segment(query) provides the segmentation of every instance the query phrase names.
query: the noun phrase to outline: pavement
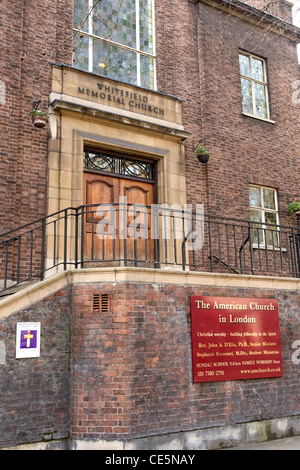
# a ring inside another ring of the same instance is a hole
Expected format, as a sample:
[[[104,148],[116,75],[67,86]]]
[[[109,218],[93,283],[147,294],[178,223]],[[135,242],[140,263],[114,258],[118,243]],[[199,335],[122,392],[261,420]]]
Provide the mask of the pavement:
[[[238,447],[230,448],[226,450],[300,450],[300,436],[291,437],[282,439],[269,441],[258,443],[250,444]]]

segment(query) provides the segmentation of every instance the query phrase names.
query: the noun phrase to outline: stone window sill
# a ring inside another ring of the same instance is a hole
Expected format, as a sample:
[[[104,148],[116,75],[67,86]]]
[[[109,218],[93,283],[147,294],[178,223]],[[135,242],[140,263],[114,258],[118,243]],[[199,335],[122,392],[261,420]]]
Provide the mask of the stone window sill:
[[[275,124],[275,121],[272,120],[259,117],[258,117],[254,115],[243,112],[242,111],[242,115],[258,120],[265,122],[272,123],[270,124]]]

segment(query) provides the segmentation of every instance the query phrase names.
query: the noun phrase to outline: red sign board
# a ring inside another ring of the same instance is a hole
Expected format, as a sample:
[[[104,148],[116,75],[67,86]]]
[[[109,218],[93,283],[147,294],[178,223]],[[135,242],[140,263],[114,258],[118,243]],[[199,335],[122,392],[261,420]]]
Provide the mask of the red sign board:
[[[191,303],[193,371],[193,382],[206,382],[247,379],[275,377],[283,376],[282,356],[279,324],[278,303],[276,299],[237,298],[227,297],[191,296]]]

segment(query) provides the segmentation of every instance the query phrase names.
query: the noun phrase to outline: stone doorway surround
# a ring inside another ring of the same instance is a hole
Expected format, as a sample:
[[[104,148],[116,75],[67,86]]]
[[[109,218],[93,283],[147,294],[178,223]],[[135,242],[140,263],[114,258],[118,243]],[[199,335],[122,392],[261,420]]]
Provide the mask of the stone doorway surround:
[[[102,149],[157,161],[157,192],[156,199],[158,204],[178,205],[182,207],[186,202],[186,189],[184,143],[189,134],[182,125],[182,116],[181,101],[174,97],[161,93],[143,89],[75,69],[69,66],[54,64],[52,68],[52,84],[49,108],[49,136],[47,214],[52,214],[70,207],[80,207],[83,203],[83,153],[85,145]],[[47,232],[47,254],[52,252],[54,238],[52,232]]]

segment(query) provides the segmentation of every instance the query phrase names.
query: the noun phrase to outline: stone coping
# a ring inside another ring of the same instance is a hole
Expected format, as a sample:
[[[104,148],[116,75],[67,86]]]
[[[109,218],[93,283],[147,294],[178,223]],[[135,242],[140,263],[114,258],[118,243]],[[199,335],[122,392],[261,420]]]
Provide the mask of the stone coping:
[[[300,279],[267,276],[269,277],[246,275],[216,273],[181,271],[183,270],[158,269],[129,267],[108,267],[102,268],[73,269],[58,273],[43,281],[32,284],[16,293],[7,297],[0,301],[0,320],[35,303],[69,285],[87,283],[115,283],[122,282],[141,283],[162,284],[192,286],[253,289],[256,288],[278,290],[287,290],[300,291]]]

